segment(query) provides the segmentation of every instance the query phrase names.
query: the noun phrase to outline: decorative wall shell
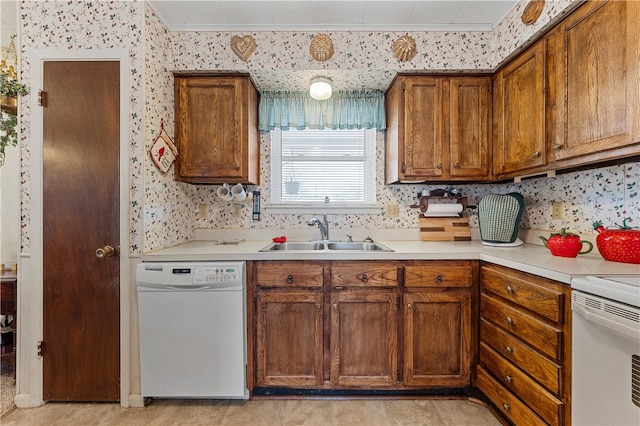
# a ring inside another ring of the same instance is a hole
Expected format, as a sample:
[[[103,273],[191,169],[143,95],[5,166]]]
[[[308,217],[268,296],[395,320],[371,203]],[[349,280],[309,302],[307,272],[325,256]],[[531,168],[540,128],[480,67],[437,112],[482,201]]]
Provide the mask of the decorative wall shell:
[[[415,39],[411,35],[405,34],[394,41],[392,48],[393,56],[400,62],[406,62],[412,59],[416,55],[417,51],[417,47]]]

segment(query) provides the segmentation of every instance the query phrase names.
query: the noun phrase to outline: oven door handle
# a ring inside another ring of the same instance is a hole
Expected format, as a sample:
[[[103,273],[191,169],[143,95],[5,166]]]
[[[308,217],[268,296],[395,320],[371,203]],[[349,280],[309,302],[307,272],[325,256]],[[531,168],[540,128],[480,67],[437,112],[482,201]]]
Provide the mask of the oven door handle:
[[[638,330],[621,323],[602,316],[590,310],[585,305],[574,301],[572,304],[572,310],[586,320],[593,323],[613,331],[626,337],[636,340],[640,338]]]

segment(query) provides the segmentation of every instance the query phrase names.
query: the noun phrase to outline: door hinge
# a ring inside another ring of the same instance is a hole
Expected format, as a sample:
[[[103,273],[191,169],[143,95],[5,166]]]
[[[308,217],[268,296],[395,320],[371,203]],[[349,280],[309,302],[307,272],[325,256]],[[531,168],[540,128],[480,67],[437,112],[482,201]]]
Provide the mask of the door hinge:
[[[44,341],[38,341],[37,346],[37,355],[40,357],[44,356],[46,353],[46,346]]]
[[[38,93],[38,105],[43,107],[47,107],[47,92],[43,90],[40,90]]]
[[[398,383],[399,381],[400,383],[401,378],[400,373],[400,369],[398,368],[396,372],[397,374],[396,378]]]
[[[401,305],[401,298],[399,297],[397,297],[397,307],[399,308]]]

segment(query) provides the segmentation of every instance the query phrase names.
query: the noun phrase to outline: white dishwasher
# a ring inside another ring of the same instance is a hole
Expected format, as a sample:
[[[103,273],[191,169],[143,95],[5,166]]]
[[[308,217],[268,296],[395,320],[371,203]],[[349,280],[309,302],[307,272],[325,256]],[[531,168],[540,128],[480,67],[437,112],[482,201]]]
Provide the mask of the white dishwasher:
[[[246,267],[244,262],[171,263],[151,262],[137,265],[136,280],[138,295],[140,350],[141,392],[143,397],[243,399],[248,399],[249,395],[246,386]]]

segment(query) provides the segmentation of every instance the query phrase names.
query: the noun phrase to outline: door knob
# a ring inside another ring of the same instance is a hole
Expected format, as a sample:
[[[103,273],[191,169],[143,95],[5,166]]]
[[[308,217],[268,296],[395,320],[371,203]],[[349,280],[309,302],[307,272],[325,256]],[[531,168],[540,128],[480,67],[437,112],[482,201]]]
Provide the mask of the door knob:
[[[96,257],[101,258],[107,257],[111,257],[115,255],[115,250],[112,246],[106,245],[106,246],[102,248],[98,248],[96,251]]]

